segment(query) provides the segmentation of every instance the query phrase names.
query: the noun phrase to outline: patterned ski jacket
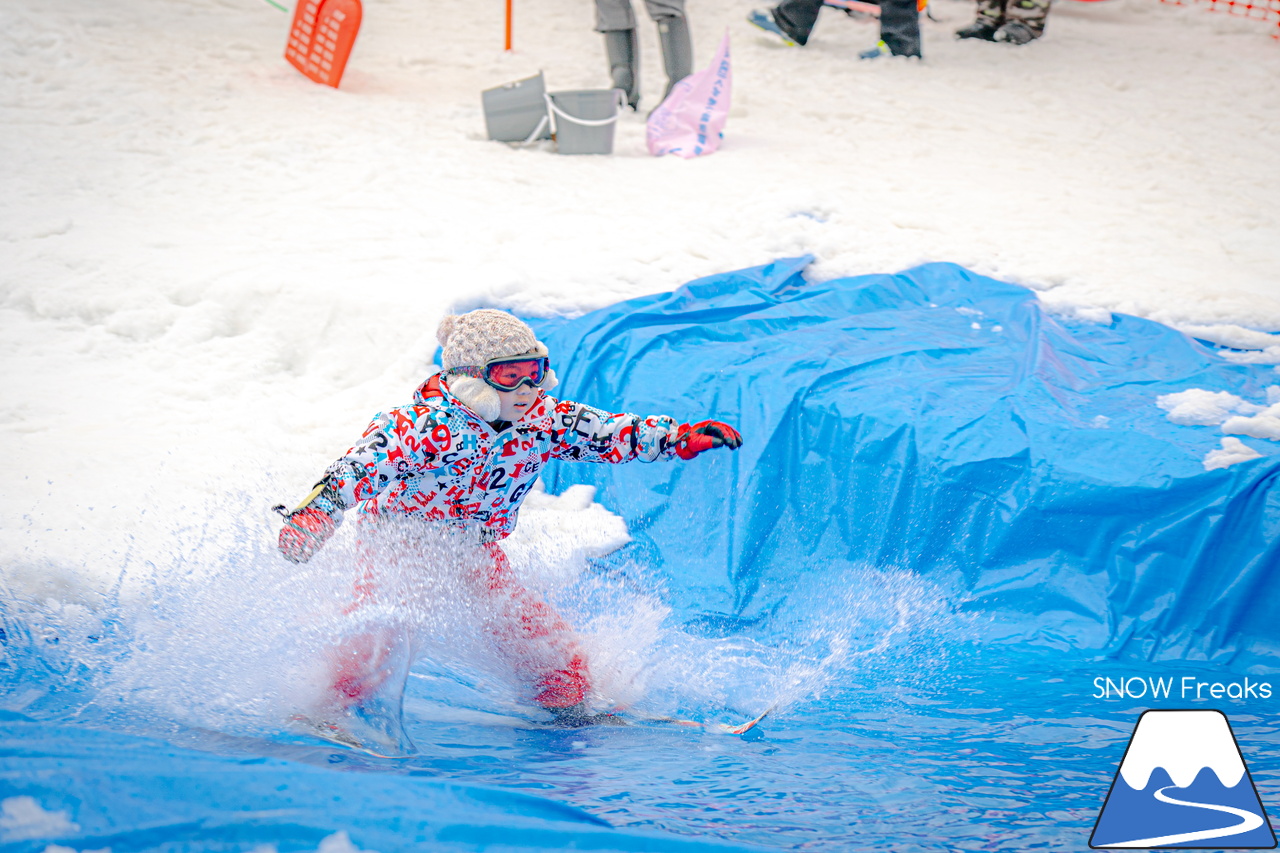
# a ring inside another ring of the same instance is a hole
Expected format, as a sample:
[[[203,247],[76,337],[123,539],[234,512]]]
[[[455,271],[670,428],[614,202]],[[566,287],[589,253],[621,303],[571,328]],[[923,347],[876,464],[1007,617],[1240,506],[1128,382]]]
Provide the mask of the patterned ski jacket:
[[[437,374],[418,388],[413,404],[376,415],[360,441],[325,471],[326,494],[342,511],[355,507],[368,516],[409,516],[475,530],[484,542],[505,538],[514,530],[520,505],[549,459],[617,463],[675,457],[677,426],[672,417],[612,414],[580,403],[558,400],[542,393],[520,419],[499,432],[456,399]]]

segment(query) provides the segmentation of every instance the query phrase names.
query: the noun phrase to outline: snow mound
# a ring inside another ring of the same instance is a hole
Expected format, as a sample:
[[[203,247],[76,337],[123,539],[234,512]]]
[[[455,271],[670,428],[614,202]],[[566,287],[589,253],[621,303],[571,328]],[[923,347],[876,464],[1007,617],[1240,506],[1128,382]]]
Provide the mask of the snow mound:
[[[1252,416],[1239,415],[1228,419],[1222,424],[1223,433],[1244,435],[1263,439],[1280,440],[1280,403],[1277,403]]]
[[[1262,454],[1246,445],[1238,439],[1228,437],[1221,440],[1221,449],[1215,450],[1207,454],[1203,461],[1204,469],[1209,470],[1225,468],[1238,463],[1260,458]]]
[[[1167,417],[1171,422],[1182,425],[1217,425],[1223,423],[1234,414],[1252,414],[1262,410],[1262,407],[1249,403],[1240,397],[1228,392],[1216,392],[1196,388],[1181,392],[1163,395],[1157,397],[1157,405],[1168,413]]]

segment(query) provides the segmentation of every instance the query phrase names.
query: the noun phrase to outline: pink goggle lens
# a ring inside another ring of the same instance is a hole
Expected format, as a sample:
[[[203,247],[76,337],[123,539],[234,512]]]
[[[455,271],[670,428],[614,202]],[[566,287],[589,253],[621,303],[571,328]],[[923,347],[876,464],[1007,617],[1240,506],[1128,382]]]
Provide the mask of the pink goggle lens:
[[[488,384],[501,390],[515,390],[526,383],[535,387],[541,384],[546,373],[548,359],[541,358],[500,362],[491,364],[486,368],[485,379]]]

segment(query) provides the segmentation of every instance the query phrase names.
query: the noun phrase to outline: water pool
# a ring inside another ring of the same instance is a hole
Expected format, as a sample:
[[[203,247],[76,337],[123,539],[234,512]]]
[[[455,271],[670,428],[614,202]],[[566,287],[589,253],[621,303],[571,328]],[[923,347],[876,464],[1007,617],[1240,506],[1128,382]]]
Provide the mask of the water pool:
[[[549,731],[494,669],[435,590],[410,615],[383,614],[417,643],[402,705],[412,756],[382,760],[306,738],[284,727],[290,689],[342,622],[317,617],[349,583],[339,540],[303,572],[288,571],[270,549],[269,530],[228,520],[182,554],[149,547],[83,558],[119,584],[32,594],[12,579],[46,570],[39,556],[5,566],[0,611],[0,842],[15,850],[403,850],[559,849],[1084,850],[1139,715],[1148,708],[1218,709],[1227,714],[1264,806],[1278,807],[1280,614],[1274,593],[1280,562],[1280,449],[1261,442],[1252,460],[1214,468],[1218,426],[1172,422],[1157,400],[1194,388],[1230,393],[1259,409],[1276,393],[1274,371],[1232,360],[1163,326],[1117,315],[1107,325],[1050,318],[1027,291],[942,264],[890,276],[806,283],[801,259],[719,277],[580,318],[541,324],[570,396],[689,417],[730,412],[748,439],[741,451],[691,466],[561,466],[547,473],[551,493],[619,513],[631,543],[609,555],[575,552],[580,533],[550,504],[521,523],[538,540],[515,557],[583,631],[608,694],[640,712],[742,720],[776,704],[774,714],[740,738],[657,724]]]
[[[6,849],[43,851],[52,843],[76,849],[149,850],[309,850],[347,839],[356,849],[565,849],[674,850],[711,849],[711,841],[751,849],[858,850],[1084,850],[1138,715],[1147,707],[1182,707],[1198,703],[1100,696],[1094,679],[1167,678],[1214,682],[1244,680],[1215,668],[1092,661],[1045,650],[976,645],[949,648],[946,663],[909,670],[898,663],[845,672],[817,698],[797,701],[740,738],[654,724],[561,731],[530,727],[526,716],[439,702],[436,674],[420,671],[409,681],[405,723],[419,754],[388,761],[279,732],[272,736],[222,732],[139,714],[137,710],[80,705],[74,689],[44,693],[37,678],[5,683],[6,702],[29,701],[25,713],[5,713],[0,798],[12,806],[33,799],[40,813],[8,815]],[[1273,700],[1209,703],[1227,712],[1264,804],[1273,810],[1280,801],[1280,739]]]

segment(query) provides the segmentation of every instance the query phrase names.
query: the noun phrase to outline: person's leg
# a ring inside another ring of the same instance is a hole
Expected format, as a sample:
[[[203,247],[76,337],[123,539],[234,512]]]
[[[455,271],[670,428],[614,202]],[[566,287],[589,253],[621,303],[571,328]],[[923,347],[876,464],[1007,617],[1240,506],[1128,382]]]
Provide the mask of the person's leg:
[[[916,0],[881,0],[880,38],[893,55],[921,57],[921,42],[919,26],[919,16]]]
[[[692,74],[693,55],[690,31],[685,13],[685,0],[645,0],[647,12],[657,25],[667,82],[663,97],[663,101],[677,82]]]
[[[391,638],[378,631],[352,634],[336,642],[328,653],[331,676],[331,699],[340,709],[360,704],[377,690],[392,673],[387,664],[392,656]],[[376,602],[378,593],[377,568],[379,550],[372,541],[378,530],[372,525],[361,527],[356,539],[355,553],[357,578],[353,586],[351,601],[341,609],[341,614],[347,618]]]
[[[595,0],[596,6],[596,31],[601,33],[622,30],[634,30],[636,26],[636,21],[630,0]]]
[[[403,668],[396,654],[395,638],[388,632],[376,631],[352,636],[330,650],[332,678],[331,692],[336,705],[341,708],[366,704],[390,678]]]
[[[1051,0],[1007,0],[1004,24],[993,34],[996,41],[1005,41],[1015,44],[1024,44],[1042,35],[1047,21]]]
[[[357,573],[348,602],[339,609],[338,618],[327,624],[333,631],[321,653],[317,675],[321,679],[318,693],[299,702],[298,712],[290,716],[291,723],[311,733],[356,746],[377,745],[379,750],[412,751],[412,743],[403,730],[401,702],[413,655],[413,644],[403,627],[394,616],[381,612],[388,592],[381,582],[388,551],[374,524],[359,522],[354,555]]]
[[[612,85],[624,91],[629,105],[634,109],[639,103],[639,53],[635,17],[630,0],[596,0],[596,31],[604,34],[607,57]]]
[[[570,627],[551,606],[520,584],[511,569],[505,554],[496,542],[484,545],[489,559],[473,580],[490,605],[491,617],[485,627],[519,677],[532,686],[535,703],[553,712],[581,706],[585,702],[590,683],[587,663]]]
[[[805,45],[811,34],[823,5],[822,0],[784,0],[772,9],[773,19],[784,32],[801,46]]]
[[[973,23],[956,31],[956,36],[961,39],[968,38],[975,38],[987,40],[994,40],[994,35],[997,30],[1004,22],[1004,14],[1005,0],[977,0],[976,7],[976,15]]]
[[[639,53],[637,33],[634,29],[608,31],[604,32],[606,51],[610,77],[613,88],[620,89],[625,93],[627,103],[633,110],[637,108],[640,96],[639,87]]]

